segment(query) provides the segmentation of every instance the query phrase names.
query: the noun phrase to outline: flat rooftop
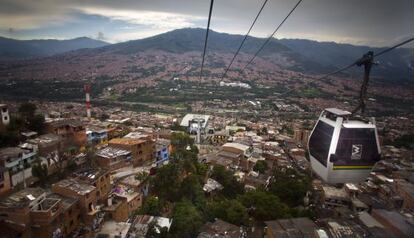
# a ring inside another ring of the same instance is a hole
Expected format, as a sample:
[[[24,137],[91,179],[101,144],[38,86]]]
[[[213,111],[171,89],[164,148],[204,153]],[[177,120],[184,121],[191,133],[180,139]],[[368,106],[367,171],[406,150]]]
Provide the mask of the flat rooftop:
[[[43,195],[46,195],[46,191],[41,188],[28,188],[21,190],[12,194],[0,200],[0,207],[13,208],[21,208],[27,206],[34,200],[38,198]]]
[[[213,238],[217,237],[228,238],[237,238],[241,237],[240,227],[230,223],[224,221],[219,219],[215,220],[217,221],[212,222],[208,222],[203,225],[200,229],[200,233],[198,237],[199,238]]]
[[[76,198],[63,196],[59,194],[53,193],[51,193],[47,195],[47,198],[60,199],[62,204],[63,210],[65,210],[69,208],[79,200]]]
[[[225,143],[225,144],[221,146],[223,147],[230,147],[235,148],[240,150],[245,151],[249,149],[249,146],[247,146],[243,144],[237,143]]]
[[[114,138],[109,141],[109,144],[129,145],[136,145],[141,144],[146,142],[147,141],[142,139],[128,138]]]
[[[345,190],[342,187],[341,189],[329,186],[324,186],[322,187],[324,194],[324,196],[327,198],[334,198],[349,199],[349,197]]]
[[[91,185],[84,183],[81,182],[75,179],[64,179],[52,185],[68,189],[73,191],[80,195],[85,195],[89,193],[95,189],[95,187]]]
[[[120,238],[126,237],[131,225],[130,223],[123,222],[107,221],[103,223],[101,228],[96,237],[101,237],[100,235],[107,235],[102,237],[113,238],[122,237]]]
[[[41,145],[46,145],[56,143],[60,141],[60,137],[59,136],[55,134],[50,133],[48,134],[41,135],[33,139],[30,139],[29,142]]]
[[[108,172],[108,170],[101,168],[96,168],[86,167],[88,168],[83,168],[76,171],[72,174],[77,178],[78,178],[82,180],[91,182],[96,180],[100,177]]]
[[[317,228],[316,224],[308,218],[303,217],[301,218],[283,219],[268,221],[265,222],[266,226],[270,229],[274,237],[311,237],[314,235]]]
[[[131,152],[127,150],[117,148],[109,146],[108,147],[98,150],[96,153],[97,156],[105,158],[115,158],[121,156],[126,156],[130,154],[131,154]]]
[[[23,149],[22,149],[18,147],[5,147],[7,148],[0,149],[0,159],[4,160],[12,158],[17,158],[22,152],[23,154]]]

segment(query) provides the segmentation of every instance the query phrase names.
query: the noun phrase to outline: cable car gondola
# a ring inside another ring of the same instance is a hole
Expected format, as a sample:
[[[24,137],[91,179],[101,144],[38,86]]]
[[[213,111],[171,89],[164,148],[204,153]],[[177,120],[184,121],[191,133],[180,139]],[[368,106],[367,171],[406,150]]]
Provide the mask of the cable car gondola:
[[[308,146],[312,170],[327,183],[336,183],[359,182],[364,181],[371,171],[376,162],[379,161],[381,153],[378,138],[377,129],[374,121],[366,121],[359,119],[352,118],[352,113],[335,108],[328,108],[321,113],[318,121],[313,129],[309,139]]]

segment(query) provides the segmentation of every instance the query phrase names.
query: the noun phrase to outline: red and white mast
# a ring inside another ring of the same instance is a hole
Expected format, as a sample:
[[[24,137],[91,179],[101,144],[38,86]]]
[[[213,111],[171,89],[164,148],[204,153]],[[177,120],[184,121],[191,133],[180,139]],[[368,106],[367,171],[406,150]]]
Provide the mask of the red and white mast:
[[[90,94],[90,86],[91,88],[90,84],[85,84],[84,87],[85,94],[86,100],[86,108],[87,118],[90,119],[91,117],[91,111]]]

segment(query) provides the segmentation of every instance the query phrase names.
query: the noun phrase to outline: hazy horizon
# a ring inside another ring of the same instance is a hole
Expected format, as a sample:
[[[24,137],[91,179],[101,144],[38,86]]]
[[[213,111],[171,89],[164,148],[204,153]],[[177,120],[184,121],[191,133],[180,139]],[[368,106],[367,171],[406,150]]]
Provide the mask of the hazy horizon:
[[[179,28],[171,30],[169,30],[154,35],[148,36],[141,38],[133,39],[117,42],[111,42],[101,39],[99,39],[95,37],[86,36],[86,35],[75,36],[72,38],[44,38],[22,39],[18,39],[1,35],[0,36],[1,37],[16,40],[26,41],[35,40],[57,40],[61,41],[66,40],[72,40],[82,38],[89,38],[89,39],[102,41],[109,44],[114,44],[144,39],[163,34],[173,31],[177,30],[188,29],[201,29],[205,30],[205,28],[197,27],[186,27],[184,28]],[[343,42],[339,42],[326,40],[318,40],[303,38],[279,38],[275,37],[275,39],[280,40],[308,40],[317,42],[322,43],[332,43],[349,45],[366,47],[379,48],[385,48],[389,46],[373,46],[365,44],[356,44]],[[214,29],[210,29],[210,31],[213,31],[222,34],[237,35],[241,35],[243,34],[238,34],[218,31]],[[410,44],[406,46],[400,47],[403,48],[407,48],[414,49],[414,45]],[[265,39],[267,37],[255,36],[250,36],[252,37]]]

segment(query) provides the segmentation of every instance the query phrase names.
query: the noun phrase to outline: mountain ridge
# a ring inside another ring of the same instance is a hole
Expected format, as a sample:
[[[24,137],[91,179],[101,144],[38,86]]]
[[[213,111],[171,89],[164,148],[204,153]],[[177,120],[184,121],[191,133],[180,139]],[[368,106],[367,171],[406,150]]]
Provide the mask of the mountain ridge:
[[[321,42],[303,39],[272,39],[261,52],[258,57],[278,65],[282,68],[297,71],[304,73],[319,74],[324,74],[354,62],[369,50],[377,52],[385,48],[376,48],[365,46],[358,46],[333,42]],[[178,29],[142,39],[134,40],[113,44],[106,44],[94,48],[82,49],[72,49],[71,56],[114,54],[129,55],[136,54],[147,51],[163,51],[176,54],[180,54],[188,52],[201,52],[204,44],[205,29],[200,28],[184,28]],[[403,80],[414,81],[414,49],[406,48],[399,48],[376,59],[379,63],[372,72],[373,77],[380,77],[393,80]],[[235,34],[217,32],[210,30],[207,52],[210,56],[214,53],[225,54],[229,55],[234,54],[238,47],[244,36]],[[267,39],[248,36],[244,46],[242,47],[241,54],[252,56],[263,43]],[[361,68],[355,67],[349,72],[352,75],[357,74],[362,72]],[[49,52],[47,56],[54,55],[54,52]],[[23,46],[20,51],[26,51]],[[56,54],[67,54],[67,52],[59,53]],[[75,38],[79,40],[83,38]]]
[[[0,59],[7,60],[14,60],[36,58],[40,58],[71,51],[76,50],[87,48],[95,48],[104,46],[109,44],[103,41],[93,39],[86,37],[79,37],[67,40],[47,39],[20,40],[16,39],[8,38],[0,36]]]

